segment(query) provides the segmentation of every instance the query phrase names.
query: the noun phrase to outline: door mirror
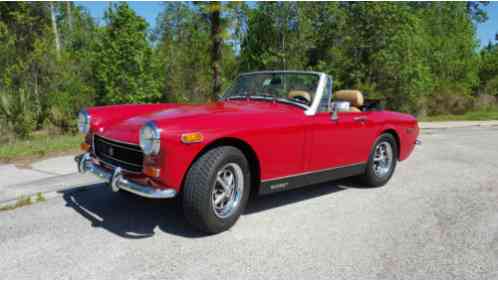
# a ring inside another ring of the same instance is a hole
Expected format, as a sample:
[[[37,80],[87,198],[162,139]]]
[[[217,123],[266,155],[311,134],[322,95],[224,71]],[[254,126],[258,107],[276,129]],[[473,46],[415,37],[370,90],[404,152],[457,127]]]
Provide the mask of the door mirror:
[[[338,120],[338,112],[346,112],[350,111],[350,102],[344,101],[334,101],[336,102],[331,102],[330,109],[331,107],[331,120],[336,121],[334,120]]]

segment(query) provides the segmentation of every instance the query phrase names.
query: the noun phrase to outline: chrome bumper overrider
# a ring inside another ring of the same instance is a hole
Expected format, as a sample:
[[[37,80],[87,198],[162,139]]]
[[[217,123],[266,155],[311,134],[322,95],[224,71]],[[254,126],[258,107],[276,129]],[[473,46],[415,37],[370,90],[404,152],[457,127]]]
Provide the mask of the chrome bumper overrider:
[[[76,157],[75,160],[78,166],[78,171],[81,173],[90,172],[99,177],[107,181],[114,192],[118,191],[121,189],[138,195],[143,197],[156,199],[171,198],[176,196],[176,190],[172,189],[158,189],[150,186],[139,184],[128,179],[123,176],[121,168],[117,167],[112,172],[97,165],[92,162],[92,158],[89,153],[85,153]]]
[[[415,144],[418,145],[422,145],[422,141],[420,139],[416,139],[416,140]]]

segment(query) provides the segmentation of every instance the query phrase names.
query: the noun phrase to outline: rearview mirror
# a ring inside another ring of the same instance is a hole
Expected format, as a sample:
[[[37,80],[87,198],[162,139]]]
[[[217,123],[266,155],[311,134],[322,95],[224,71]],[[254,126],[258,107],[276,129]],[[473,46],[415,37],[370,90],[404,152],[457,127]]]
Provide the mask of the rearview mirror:
[[[331,120],[336,121],[334,120],[338,120],[338,112],[346,112],[350,111],[350,102],[344,101],[334,101],[336,102],[331,102],[330,106],[331,112]]]

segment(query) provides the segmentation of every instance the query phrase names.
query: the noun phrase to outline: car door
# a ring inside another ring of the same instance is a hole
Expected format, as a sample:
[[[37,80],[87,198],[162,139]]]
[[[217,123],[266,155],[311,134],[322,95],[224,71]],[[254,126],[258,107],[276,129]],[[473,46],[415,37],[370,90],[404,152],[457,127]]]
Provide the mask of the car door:
[[[369,112],[338,112],[338,120],[332,120],[330,112],[319,112],[313,118],[315,119],[313,123],[311,132],[312,138],[310,150],[311,154],[311,158],[308,164],[308,171],[317,171],[342,167],[353,166],[367,161],[370,150],[372,135],[374,132],[373,124],[369,121]]]
[[[308,177],[311,183],[347,176],[357,173],[362,172],[369,155],[373,139],[375,138],[375,122],[370,120],[371,112],[339,112],[336,120],[332,119],[329,103],[332,97],[332,81],[329,76],[327,83],[326,91],[322,97],[318,111],[312,118],[308,151],[309,156],[306,165],[306,169],[310,174],[315,176]]]

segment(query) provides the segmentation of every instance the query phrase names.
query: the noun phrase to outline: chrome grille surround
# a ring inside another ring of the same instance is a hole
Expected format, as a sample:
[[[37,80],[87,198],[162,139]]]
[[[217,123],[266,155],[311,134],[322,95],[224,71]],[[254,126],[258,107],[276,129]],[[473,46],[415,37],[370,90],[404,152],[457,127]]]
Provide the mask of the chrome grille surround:
[[[93,143],[92,147],[94,155],[102,162],[113,167],[120,167],[123,171],[137,174],[142,173],[143,167],[143,161],[144,155],[139,145],[126,143],[106,138],[100,136],[95,134],[93,137]]]

